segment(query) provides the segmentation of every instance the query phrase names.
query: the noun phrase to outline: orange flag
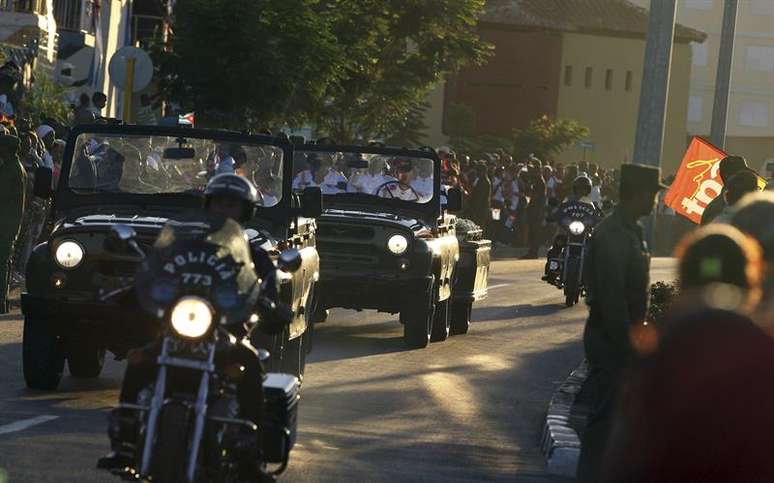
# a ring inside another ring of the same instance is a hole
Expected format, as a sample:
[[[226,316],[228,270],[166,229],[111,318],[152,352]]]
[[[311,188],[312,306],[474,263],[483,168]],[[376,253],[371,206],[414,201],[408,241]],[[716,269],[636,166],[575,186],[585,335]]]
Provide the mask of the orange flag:
[[[707,205],[722,192],[723,183],[719,175],[719,163],[727,154],[700,137],[693,137],[684,157],[675,179],[664,199],[664,203],[676,212],[697,224],[701,223],[701,218]]]

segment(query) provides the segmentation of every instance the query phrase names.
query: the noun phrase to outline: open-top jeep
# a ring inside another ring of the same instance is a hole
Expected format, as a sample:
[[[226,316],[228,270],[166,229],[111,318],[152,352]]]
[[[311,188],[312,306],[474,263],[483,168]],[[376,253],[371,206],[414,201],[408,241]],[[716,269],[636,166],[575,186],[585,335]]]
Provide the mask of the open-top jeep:
[[[325,208],[318,222],[318,248],[321,260],[320,284],[313,322],[324,322],[329,308],[369,309],[400,314],[406,344],[413,348],[425,347],[430,340],[443,341],[450,335],[467,333],[473,302],[486,297],[491,244],[488,240],[481,240],[480,230],[456,234],[456,218],[452,213],[461,209],[462,195],[458,189],[441,188],[441,162],[433,151],[357,146],[331,146],[311,144],[296,147],[294,189],[318,185],[324,194]]]
[[[298,194],[292,194],[292,149],[288,143],[266,136],[256,136],[226,131],[202,130],[180,127],[97,125],[74,128],[67,144],[57,188],[51,191],[51,172],[44,167],[36,173],[35,194],[53,199],[48,240],[35,248],[27,266],[26,291],[21,297],[24,316],[23,369],[28,387],[51,390],[59,384],[65,360],[73,377],[97,377],[101,371],[107,349],[122,359],[130,349],[151,341],[158,327],[144,315],[130,289],[139,258],[107,249],[111,228],[119,223],[134,228],[140,248],[150,248],[166,221],[189,211],[202,209],[203,189],[211,177],[226,168],[253,181],[261,194],[256,213],[249,225],[252,240],[275,258],[286,248],[298,248],[302,258],[300,269],[283,277],[278,298],[296,312],[285,333],[270,340],[271,362],[286,372],[301,374],[304,366],[306,330],[315,283],[319,275],[319,260],[315,247],[315,220],[321,209],[321,194],[315,187]]]

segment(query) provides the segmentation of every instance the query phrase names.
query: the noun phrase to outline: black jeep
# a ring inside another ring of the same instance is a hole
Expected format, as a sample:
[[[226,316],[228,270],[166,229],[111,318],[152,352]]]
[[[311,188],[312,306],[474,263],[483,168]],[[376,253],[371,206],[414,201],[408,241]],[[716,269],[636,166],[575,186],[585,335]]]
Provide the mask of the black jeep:
[[[60,381],[66,359],[71,375],[78,377],[97,377],[102,370],[106,349],[123,359],[130,348],[143,345],[155,337],[157,324],[143,315],[130,288],[139,259],[131,254],[122,255],[106,248],[111,228],[117,224],[129,225],[136,231],[138,244],[143,248],[151,247],[167,220],[201,208],[203,188],[213,175],[229,170],[253,180],[261,195],[255,216],[248,226],[254,242],[275,258],[286,248],[298,248],[302,257],[301,269],[283,278],[278,298],[294,310],[295,319],[283,335],[271,341],[273,363],[289,373],[302,374],[306,350],[304,342],[314,286],[319,274],[319,260],[315,246],[315,217],[322,211],[320,190],[313,188],[298,194],[292,194],[292,149],[288,143],[271,137],[179,127],[97,125],[76,127],[68,140],[57,188],[52,190],[52,173],[44,167],[36,173],[35,195],[52,199],[48,240],[35,248],[27,265],[26,292],[21,295],[24,316],[23,369],[27,386],[39,389],[54,389]]]
[[[369,309],[400,314],[406,344],[413,348],[425,347],[430,340],[443,341],[450,335],[467,333],[470,321],[472,303],[486,297],[491,243],[481,239],[480,229],[457,234],[454,212],[461,209],[462,195],[459,189],[441,189],[441,162],[434,152],[368,146],[331,146],[310,144],[296,147],[294,189],[319,185],[325,198],[325,208],[318,222],[318,248],[321,260],[320,284],[313,322],[319,323],[326,319],[329,308]]]

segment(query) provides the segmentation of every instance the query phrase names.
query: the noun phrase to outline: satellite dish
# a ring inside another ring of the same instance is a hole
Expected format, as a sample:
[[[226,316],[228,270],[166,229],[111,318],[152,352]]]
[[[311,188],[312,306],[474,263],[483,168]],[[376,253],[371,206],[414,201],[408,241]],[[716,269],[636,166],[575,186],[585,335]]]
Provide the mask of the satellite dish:
[[[139,92],[146,88],[152,79],[154,69],[152,61],[149,55],[143,50],[139,48],[131,46],[125,46],[114,53],[110,60],[108,68],[111,80],[119,89],[126,90],[127,72],[127,67],[129,63],[129,59],[134,59],[134,70],[132,90],[135,93]]]

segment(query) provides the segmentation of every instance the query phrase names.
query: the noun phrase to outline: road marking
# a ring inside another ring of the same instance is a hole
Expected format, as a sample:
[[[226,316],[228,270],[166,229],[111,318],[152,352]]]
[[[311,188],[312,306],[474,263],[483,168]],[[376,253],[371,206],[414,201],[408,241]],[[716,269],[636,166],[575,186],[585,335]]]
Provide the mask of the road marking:
[[[488,287],[489,290],[506,287],[512,285],[511,283],[502,283],[504,284],[499,284],[493,285]]]
[[[0,435],[24,430],[29,428],[58,418],[58,416],[46,415],[36,417],[17,421],[16,422],[0,426]]]

